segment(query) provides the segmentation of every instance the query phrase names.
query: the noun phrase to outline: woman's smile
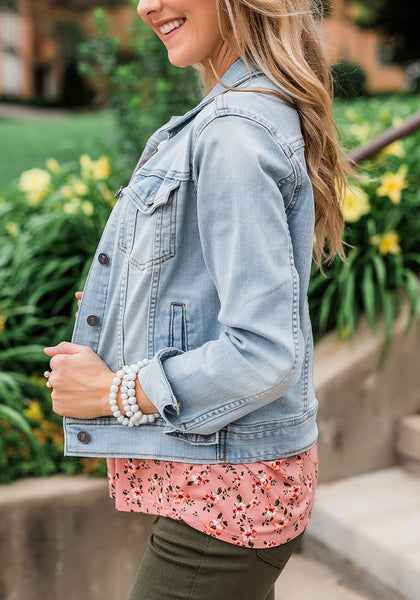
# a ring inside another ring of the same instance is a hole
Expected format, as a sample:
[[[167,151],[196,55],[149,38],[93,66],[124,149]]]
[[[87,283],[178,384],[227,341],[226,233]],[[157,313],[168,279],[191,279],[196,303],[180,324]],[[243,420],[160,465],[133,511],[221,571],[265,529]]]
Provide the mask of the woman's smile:
[[[140,0],[137,11],[142,20],[154,31],[166,46],[169,60],[174,66],[183,67],[199,64],[208,67],[210,62],[222,74],[237,57],[226,51],[227,47],[221,36],[218,19],[215,0]],[[219,65],[221,56],[223,64]]]
[[[159,26],[159,30],[161,34],[164,41],[169,39],[171,33],[178,31],[183,26],[186,21],[185,17],[180,19],[175,19],[165,23],[163,25]]]

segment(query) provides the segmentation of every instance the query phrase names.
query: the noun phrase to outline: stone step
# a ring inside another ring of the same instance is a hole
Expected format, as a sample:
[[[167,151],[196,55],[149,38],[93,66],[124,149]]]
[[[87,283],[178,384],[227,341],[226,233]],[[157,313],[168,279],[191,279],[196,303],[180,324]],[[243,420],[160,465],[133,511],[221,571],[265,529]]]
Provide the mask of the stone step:
[[[330,483],[321,484],[318,489],[313,514],[302,544],[303,553],[322,562],[369,597],[378,600],[420,600],[420,478],[401,466],[387,469],[348,478]]]
[[[299,552],[292,556],[278,580],[275,587],[275,600],[369,600],[368,596],[360,593],[351,586],[344,582],[342,578],[333,572],[325,565],[314,559],[304,555]]]
[[[402,463],[408,468],[420,475],[420,415],[409,415],[401,418],[397,432],[396,446],[396,450]]]

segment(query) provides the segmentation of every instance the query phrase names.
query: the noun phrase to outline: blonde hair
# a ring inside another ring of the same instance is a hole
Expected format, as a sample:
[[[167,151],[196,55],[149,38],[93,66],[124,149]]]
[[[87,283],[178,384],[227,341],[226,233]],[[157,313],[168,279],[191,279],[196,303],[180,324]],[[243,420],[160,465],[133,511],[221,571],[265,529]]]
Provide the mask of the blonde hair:
[[[321,38],[319,25],[316,21],[316,8],[312,0],[216,0],[221,35],[226,45],[247,63],[247,58],[255,62],[264,73],[288,95],[299,114],[305,145],[305,153],[308,171],[313,186],[315,202],[315,231],[314,258],[319,267],[323,261],[329,262],[337,255],[344,259],[342,240],[344,222],[341,206],[341,199],[344,193],[346,172],[350,171],[337,139],[337,129],[333,119],[332,100],[332,85],[329,65]]]

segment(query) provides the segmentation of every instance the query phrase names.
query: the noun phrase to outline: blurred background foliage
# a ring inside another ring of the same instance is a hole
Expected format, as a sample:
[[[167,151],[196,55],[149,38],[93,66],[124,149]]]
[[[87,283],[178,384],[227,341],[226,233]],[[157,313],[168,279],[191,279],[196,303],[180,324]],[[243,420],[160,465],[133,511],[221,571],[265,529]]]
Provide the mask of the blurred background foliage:
[[[13,123],[0,122],[0,132],[8,132],[11,162],[3,174],[12,180],[0,201],[0,434],[0,482],[8,482],[24,476],[36,476],[59,472],[73,473],[82,471],[104,475],[104,460],[64,458],[61,419],[51,412],[49,394],[42,374],[48,364],[42,347],[70,339],[76,307],[73,291],[81,289],[101,232],[114,203],[114,191],[125,184],[149,135],[173,115],[185,113],[203,95],[194,69],[175,69],[168,63],[165,48],[136,18],[130,32],[129,50],[121,48],[119,39],[109,35],[104,13],[100,9],[96,13],[97,37],[79,43],[78,70],[95,84],[97,105],[107,109],[85,115],[64,116],[49,122]],[[321,274],[313,270],[309,293],[310,307],[316,339],[335,329],[339,338],[345,341],[355,333],[361,315],[366,314],[372,328],[383,332],[384,354],[389,344],[393,323],[404,300],[409,304],[409,325],[419,315],[420,229],[420,131],[394,144],[362,165],[364,179],[351,182],[345,203],[347,262],[336,261]],[[366,98],[362,72],[355,78],[352,64],[333,70],[337,89],[347,90],[335,104],[336,116],[345,146],[349,149],[363,144],[385,129],[396,125],[419,108],[419,97],[415,93]],[[27,166],[13,158],[14,143],[20,158],[27,152]],[[60,145],[60,141],[69,139],[71,130],[72,146]],[[52,146],[58,151],[50,155]]]
[[[118,144],[123,153],[130,157],[137,156],[152,133],[173,115],[183,114],[188,108],[194,106],[200,97],[199,80],[196,72],[192,67],[181,69],[172,66],[168,61],[166,50],[156,35],[137,16],[133,21],[129,35],[128,50],[122,51],[120,38],[108,34],[107,22],[104,11],[97,9],[95,13],[97,37],[80,44],[79,68],[82,73],[90,77],[98,91],[97,102],[112,109],[117,122]]]

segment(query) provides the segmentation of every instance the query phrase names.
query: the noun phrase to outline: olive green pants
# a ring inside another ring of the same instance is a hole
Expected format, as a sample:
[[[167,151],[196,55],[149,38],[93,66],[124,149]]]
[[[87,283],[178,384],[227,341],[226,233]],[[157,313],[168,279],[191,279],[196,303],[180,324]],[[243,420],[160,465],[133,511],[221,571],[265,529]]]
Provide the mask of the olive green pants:
[[[274,600],[274,584],[300,540],[302,534],[292,541],[277,547],[262,549],[245,548],[228,543],[200,532],[182,522],[160,516],[154,522],[147,549],[128,600]]]

